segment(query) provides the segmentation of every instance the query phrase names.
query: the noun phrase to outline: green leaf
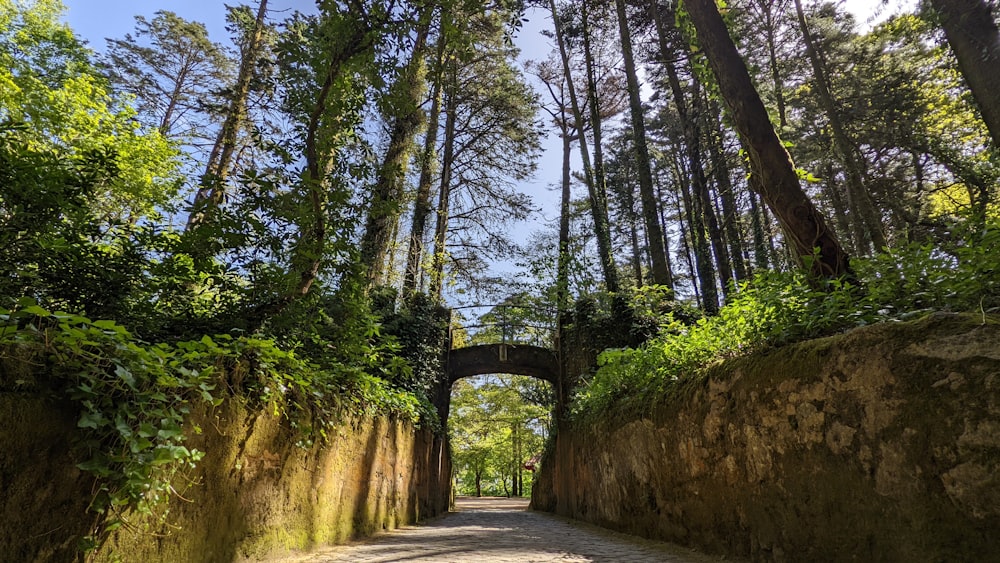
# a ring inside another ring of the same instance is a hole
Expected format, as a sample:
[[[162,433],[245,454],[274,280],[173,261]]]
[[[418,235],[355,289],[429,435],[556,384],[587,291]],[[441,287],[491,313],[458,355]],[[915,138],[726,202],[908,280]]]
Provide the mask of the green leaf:
[[[122,365],[118,364],[115,369],[115,374],[131,388],[135,390],[135,386],[136,380],[132,373],[126,368]]]
[[[49,311],[37,305],[30,305],[20,310],[21,313],[41,317],[47,317],[51,315]]]
[[[78,427],[83,428],[89,428],[96,429],[105,422],[105,419],[101,413],[91,411],[83,414],[78,422]]]

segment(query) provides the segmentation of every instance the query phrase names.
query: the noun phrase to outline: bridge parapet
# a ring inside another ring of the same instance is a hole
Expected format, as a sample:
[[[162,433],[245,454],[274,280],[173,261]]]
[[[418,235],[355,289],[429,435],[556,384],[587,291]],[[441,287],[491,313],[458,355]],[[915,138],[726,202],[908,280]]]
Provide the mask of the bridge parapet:
[[[526,345],[554,349],[558,347],[558,331],[554,313],[542,306],[511,303],[503,303],[494,305],[471,305],[452,308],[452,330],[464,332],[465,339],[475,344],[491,344]],[[461,311],[470,310],[474,312],[476,318],[466,323]]]

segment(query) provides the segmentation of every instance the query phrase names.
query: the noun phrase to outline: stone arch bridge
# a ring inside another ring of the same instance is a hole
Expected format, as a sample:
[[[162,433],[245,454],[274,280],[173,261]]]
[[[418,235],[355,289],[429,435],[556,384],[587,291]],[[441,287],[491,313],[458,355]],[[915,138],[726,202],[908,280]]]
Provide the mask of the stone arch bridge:
[[[493,374],[507,374],[527,376],[549,382],[553,387],[556,398],[556,413],[562,412],[567,394],[559,350],[531,344],[510,342],[514,339],[508,336],[512,329],[523,328],[528,325],[519,326],[505,317],[497,322],[462,327],[468,329],[490,327],[498,329],[500,342],[453,348],[450,334],[445,345],[445,372],[433,392],[431,399],[438,409],[442,421],[446,421],[450,407],[451,386],[462,378]],[[531,326],[532,329],[558,330],[553,327]],[[497,305],[492,307],[519,307],[511,305]],[[554,341],[558,344],[560,339],[556,337]]]
[[[481,375],[499,373],[529,376],[547,381],[558,387],[560,367],[557,353],[553,350],[536,346],[499,343],[473,346],[450,350],[448,354],[447,369],[449,386],[461,378]]]

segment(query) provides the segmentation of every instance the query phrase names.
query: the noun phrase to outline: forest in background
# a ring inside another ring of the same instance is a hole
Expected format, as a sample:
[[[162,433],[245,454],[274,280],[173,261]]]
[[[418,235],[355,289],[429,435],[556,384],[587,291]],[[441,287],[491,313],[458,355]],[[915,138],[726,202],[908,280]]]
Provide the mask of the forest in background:
[[[346,415],[383,412],[436,424],[426,396],[442,370],[439,346],[450,323],[444,301],[462,291],[481,303],[519,305],[523,339],[550,345],[556,327],[582,327],[612,337],[598,373],[585,377],[572,413],[580,421],[606,413],[648,409],[707,362],[802,338],[944,309],[993,313],[999,305],[997,211],[1000,55],[995,6],[984,0],[930,0],[862,32],[841,5],[798,0],[571,2],[364,0],[320,1],[315,13],[270,14],[266,0],[229,8],[229,42],[209,38],[204,26],[163,10],[95,53],[62,22],[59,0],[0,0],[0,338],[10,356],[30,358],[42,367],[37,381],[3,382],[6,388],[42,387],[80,404],[81,467],[105,479],[93,507],[108,514],[149,507],[169,493],[169,476],[202,455],[183,447],[183,420],[192,404],[235,394],[288,415],[308,443]],[[508,234],[536,211],[518,185],[534,172],[541,138],[548,133],[562,140],[560,224],[518,245]],[[512,40],[527,10],[551,16],[553,54],[520,68]],[[516,283],[488,269],[493,260],[517,262],[525,273]]]

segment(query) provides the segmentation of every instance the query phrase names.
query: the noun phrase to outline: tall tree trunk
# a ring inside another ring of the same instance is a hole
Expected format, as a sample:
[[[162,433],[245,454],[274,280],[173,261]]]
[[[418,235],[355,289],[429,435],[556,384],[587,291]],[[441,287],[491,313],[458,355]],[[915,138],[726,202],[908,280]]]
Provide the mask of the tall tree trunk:
[[[709,131],[709,149],[713,171],[722,205],[723,213],[723,228],[728,245],[730,258],[734,271],[736,281],[746,280],[747,275],[740,224],[739,212],[737,208],[734,190],[727,161],[724,154],[723,140],[724,134],[721,121],[716,117],[722,115],[719,107],[713,102],[711,106],[710,115],[706,115],[706,119],[710,119],[713,131]]]
[[[628,223],[627,227],[632,253],[632,262],[634,279],[637,287],[643,287],[643,279],[642,260],[641,251],[638,240],[638,215],[635,209],[635,197],[634,190],[629,178],[626,175],[622,187],[625,207],[627,208]],[[650,232],[646,231],[647,238]],[[647,244],[647,248],[653,246]]]
[[[665,256],[667,260],[668,270],[671,275],[669,287],[673,288],[676,276],[674,275],[670,251],[670,246],[666,234],[666,229],[667,223],[666,219],[665,206],[666,205],[662,183],[658,180],[656,185],[657,201],[661,203],[659,207],[659,214],[660,224],[664,226],[664,235],[662,239],[658,240],[649,240],[646,244],[657,244],[663,247]]]
[[[673,164],[675,175],[681,188],[681,196],[675,199],[676,210],[680,231],[680,238],[684,258],[687,265],[690,278],[697,305],[702,308],[703,302],[699,285],[698,273],[695,263],[692,259],[693,247],[692,231],[690,225],[692,214],[690,210],[690,194],[684,179],[686,177],[678,162],[679,157],[675,155]],[[684,205],[682,210],[682,201]]]
[[[268,0],[260,0],[252,34],[241,59],[233,97],[230,99],[225,118],[216,138],[194,199],[193,210],[188,218],[186,229],[191,230],[203,222],[212,211],[223,203],[225,196],[225,184],[237,143],[237,136],[246,119],[247,105],[254,71],[263,43]]]
[[[849,136],[843,124],[837,104],[830,89],[830,85],[826,70],[808,27],[802,7],[801,0],[794,0],[798,22],[803,36],[806,53],[814,72],[814,82],[819,100],[827,116],[834,142],[834,147],[844,165],[848,177],[847,188],[858,214],[854,219],[862,222],[867,240],[857,242],[856,250],[867,248],[869,240],[874,246],[876,251],[880,251],[887,246],[881,219],[864,181],[864,177],[856,146]]]
[[[654,192],[651,168],[647,145],[643,111],[638,80],[629,31],[625,4],[624,0],[615,0],[619,29],[620,39],[624,62],[630,106],[630,110],[641,202],[645,229],[650,239],[658,240],[663,238],[662,228],[658,218],[658,204]],[[648,248],[652,265],[652,280],[654,284],[668,286],[671,277],[663,247],[657,244]],[[637,276],[641,284],[641,275]]]
[[[751,226],[753,238],[754,258],[755,267],[761,270],[767,269],[769,264],[767,246],[764,228],[765,221],[757,202],[757,193],[751,191],[749,195],[751,219]]]
[[[571,181],[571,165],[570,161],[572,140],[567,123],[567,117],[564,110],[561,122],[562,150],[562,168],[559,237],[559,252],[557,266],[557,295],[558,311],[560,322],[564,313],[568,312],[569,296],[569,264],[570,254],[569,241],[570,219]]]
[[[423,242],[427,218],[432,210],[430,197],[434,168],[436,161],[436,149],[440,119],[440,113],[444,58],[446,46],[446,36],[442,33],[438,40],[433,89],[424,146],[420,158],[420,174],[414,203],[403,288],[404,294],[414,291],[421,273],[424,246]]]
[[[781,78],[778,65],[774,11],[775,7],[775,0],[759,0],[764,17],[765,29],[765,39],[768,51],[768,56],[772,85],[774,90],[779,120],[779,126],[782,130],[787,127],[786,106],[783,91],[783,82]]]
[[[731,38],[714,0],[689,0],[685,5],[697,32],[699,44],[703,49],[718,83],[720,91],[737,130],[746,139],[751,164],[760,181],[752,184],[759,189],[766,203],[774,212],[782,226],[794,256],[801,267],[807,267],[814,280],[852,275],[848,259],[834,233],[803,191],[790,156],[771,125],[767,111],[753,84],[746,66]]]
[[[715,203],[711,195],[707,180],[704,174],[696,195],[700,202],[700,206],[711,244],[723,293],[727,296],[732,280],[732,272],[730,258],[718,220],[715,207]],[[704,106],[698,82],[694,81],[692,86],[694,90],[692,96],[694,113],[690,117],[695,125],[695,133],[700,139],[699,124],[705,120]],[[699,157],[699,164],[703,161]]]
[[[852,239],[858,233],[852,233],[851,224],[847,216],[846,207],[840,192],[840,188],[836,181],[835,171],[831,163],[827,162],[825,165],[825,175],[827,180],[826,191],[829,197],[834,210],[834,217],[841,240],[847,241],[845,245],[849,251],[856,247],[856,241]]]
[[[613,255],[608,214],[608,203],[603,153],[602,128],[602,121],[597,91],[596,72],[591,45],[588,2],[584,1],[581,5],[584,58],[587,81],[587,89],[593,144],[594,183],[592,205],[596,207],[594,214],[596,235],[599,254],[605,274],[607,290],[612,293],[618,293],[620,289],[619,278]]]
[[[959,67],[979,107],[996,149],[1000,150],[1000,74],[1000,31],[991,11],[991,3],[984,0],[931,0],[931,4],[939,16],[948,41],[957,58]]]
[[[712,258],[705,232],[707,213],[711,213],[711,206],[700,205],[696,208],[697,202],[703,202],[703,194],[707,194],[707,184],[701,152],[701,141],[696,119],[689,110],[686,96],[681,85],[675,63],[679,58],[678,50],[672,45],[667,36],[669,25],[654,4],[653,17],[657,32],[658,44],[674,102],[681,122],[688,165],[689,174],[680,179],[686,209],[688,213],[688,224],[698,265],[697,272],[703,298],[703,309],[710,314],[718,312],[718,294],[716,286],[715,270],[712,266]],[[693,78],[694,96],[698,96],[698,82]]]
[[[585,121],[574,86],[568,52],[562,30],[555,0],[549,0],[550,8],[568,92],[570,96],[575,125],[579,140],[585,179],[588,189],[591,211],[595,226],[595,235],[597,240],[599,257],[606,288],[612,292],[617,292],[620,285],[610,246],[610,230],[607,212],[606,194],[602,200],[596,185],[585,133]]]
[[[400,218],[406,166],[413,147],[413,142],[423,117],[420,104],[425,88],[423,67],[427,36],[429,32],[432,7],[425,7],[420,19],[410,61],[400,71],[391,95],[395,112],[387,149],[372,190],[372,197],[367,218],[365,231],[360,244],[360,260],[366,268],[369,288],[387,283],[389,249]]]
[[[447,252],[446,248],[450,206],[450,198],[453,164],[455,152],[455,133],[457,114],[457,90],[456,63],[452,61],[449,68],[448,87],[445,93],[447,102],[445,111],[446,119],[445,125],[444,152],[442,160],[442,169],[439,188],[439,195],[430,280],[429,294],[441,301],[444,277],[444,265]]]

